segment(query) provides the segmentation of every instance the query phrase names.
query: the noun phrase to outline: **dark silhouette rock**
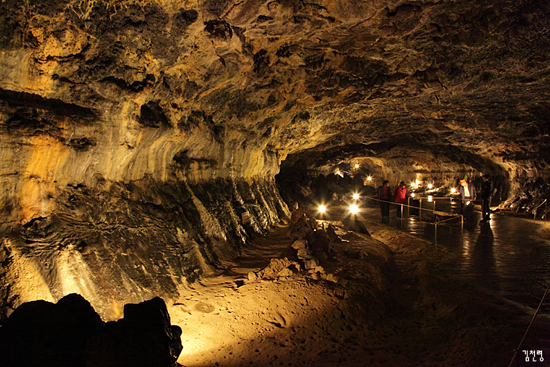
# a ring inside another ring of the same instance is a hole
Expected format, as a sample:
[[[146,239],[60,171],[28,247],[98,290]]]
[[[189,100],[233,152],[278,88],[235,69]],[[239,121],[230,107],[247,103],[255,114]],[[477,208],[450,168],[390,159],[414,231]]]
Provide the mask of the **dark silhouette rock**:
[[[362,233],[370,236],[370,234],[364,223],[356,218],[354,215],[353,217],[349,218],[347,218],[343,221],[350,231],[353,231],[358,233]]]
[[[0,329],[0,366],[4,367],[61,366],[84,366],[84,353],[87,341],[92,337],[99,334],[103,327],[103,323],[98,315],[91,306],[82,296],[75,294],[70,294],[61,299],[57,304],[44,301],[36,301],[25,303],[16,309]]]
[[[92,339],[89,344],[86,353],[86,367],[169,367],[176,366],[176,361],[182,349],[181,337],[181,329],[177,326],[170,325],[170,319],[164,301],[157,297],[139,304],[127,304],[124,308],[125,317],[115,322],[110,322],[106,324],[104,333]]]
[[[176,360],[182,349],[180,328],[170,324],[170,318],[164,301],[157,297],[139,304],[127,304],[124,309],[125,317],[118,321],[104,324],[89,302],[79,295],[71,294],[61,299],[57,304],[44,301],[36,301],[25,303],[18,307],[0,329],[0,366],[5,367],[96,367],[125,367],[168,367],[177,366]]]

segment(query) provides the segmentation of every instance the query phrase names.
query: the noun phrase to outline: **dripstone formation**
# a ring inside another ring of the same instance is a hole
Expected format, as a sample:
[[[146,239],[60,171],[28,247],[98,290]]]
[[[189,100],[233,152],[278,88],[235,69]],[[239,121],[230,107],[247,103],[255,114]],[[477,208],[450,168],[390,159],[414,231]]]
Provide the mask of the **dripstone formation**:
[[[249,237],[264,232],[289,213],[275,181],[275,174],[291,184],[287,177],[331,172],[336,166],[355,167],[393,181],[431,176],[450,185],[460,175],[490,173],[498,184],[502,205],[528,211],[548,196],[550,85],[550,4],[544,0],[501,0],[339,1],[257,0],[235,1],[101,0],[23,1],[7,0],[0,2],[0,258],[1,266],[0,322],[19,304],[37,299],[55,301],[72,292],[84,295],[103,318],[120,318],[122,305],[158,296],[171,296],[201,275],[224,267],[224,262],[237,256]]]

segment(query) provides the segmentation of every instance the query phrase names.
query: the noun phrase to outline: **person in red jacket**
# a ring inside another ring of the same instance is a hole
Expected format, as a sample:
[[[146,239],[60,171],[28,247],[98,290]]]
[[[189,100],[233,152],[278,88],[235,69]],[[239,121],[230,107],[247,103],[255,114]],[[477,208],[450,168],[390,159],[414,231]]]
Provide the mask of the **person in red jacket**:
[[[405,204],[406,200],[406,196],[407,192],[406,185],[404,181],[401,181],[399,185],[394,192],[395,202],[399,204]],[[399,218],[401,217],[403,205],[398,205],[397,208],[397,217]]]
[[[390,203],[392,199],[392,194],[391,189],[389,185],[389,181],[384,180],[382,185],[378,189],[378,198],[380,201],[380,205],[382,218],[382,222],[389,221]]]

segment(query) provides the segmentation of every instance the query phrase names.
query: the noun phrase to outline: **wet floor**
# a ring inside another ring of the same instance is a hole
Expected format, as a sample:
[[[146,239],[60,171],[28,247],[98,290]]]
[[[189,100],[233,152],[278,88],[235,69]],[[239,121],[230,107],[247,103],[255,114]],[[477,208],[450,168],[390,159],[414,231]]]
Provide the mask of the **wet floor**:
[[[473,217],[461,227],[460,220],[442,215],[438,220],[450,220],[437,226],[437,244],[444,247],[453,255],[454,261],[443,271],[457,275],[473,284],[499,293],[507,299],[535,309],[537,308],[548,284],[550,283],[550,237],[544,235],[550,226],[550,222],[538,221],[492,213],[490,223],[479,223],[480,213],[474,210]],[[436,229],[434,224],[428,221],[433,219],[431,212],[423,210],[422,215],[423,222],[419,220],[419,210],[409,212],[405,211],[403,220],[396,217],[396,207],[392,206],[388,225],[432,242],[436,240]],[[370,220],[380,221],[380,210],[375,202],[364,208],[363,216]],[[445,201],[438,202],[436,210],[449,213],[458,213],[456,204]],[[546,297],[540,312],[550,315],[550,296]],[[432,209],[434,203],[424,203],[423,208]]]

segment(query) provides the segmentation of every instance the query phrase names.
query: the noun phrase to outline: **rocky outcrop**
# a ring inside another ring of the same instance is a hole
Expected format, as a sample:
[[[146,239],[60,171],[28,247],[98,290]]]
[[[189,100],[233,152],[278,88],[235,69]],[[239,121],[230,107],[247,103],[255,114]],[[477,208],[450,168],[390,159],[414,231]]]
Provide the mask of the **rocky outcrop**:
[[[72,292],[82,294],[105,319],[120,318],[120,310],[125,303],[135,303],[157,296],[177,296],[178,290],[197,279],[200,275],[213,273],[217,269],[224,269],[226,262],[238,255],[250,236],[263,233],[287,214],[287,207],[281,200],[273,181],[260,181],[250,184],[243,180],[219,179],[192,186],[184,182],[163,183],[149,178],[128,183],[111,183],[104,181],[91,187],[81,184],[64,188],[53,201],[57,207],[54,213],[36,218],[22,226],[14,225],[6,233],[0,252],[3,265],[0,274],[8,286],[3,292],[3,311],[7,312],[21,303],[39,298],[52,301]]]
[[[71,294],[62,298],[55,304],[43,301],[35,301],[23,304],[16,309],[4,325],[0,329],[0,365],[7,367],[24,366],[137,366],[160,366],[169,367],[176,366],[176,360],[182,349],[180,337],[181,329],[177,326],[171,325],[166,306],[163,300],[157,297],[139,304],[129,304],[124,306],[124,318],[117,321],[104,324],[98,315],[86,300],[79,295]]]

